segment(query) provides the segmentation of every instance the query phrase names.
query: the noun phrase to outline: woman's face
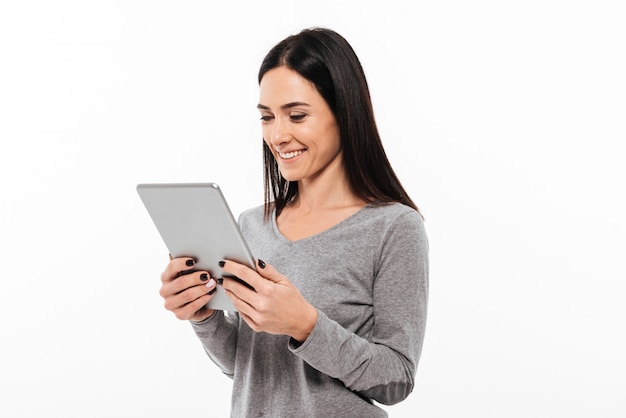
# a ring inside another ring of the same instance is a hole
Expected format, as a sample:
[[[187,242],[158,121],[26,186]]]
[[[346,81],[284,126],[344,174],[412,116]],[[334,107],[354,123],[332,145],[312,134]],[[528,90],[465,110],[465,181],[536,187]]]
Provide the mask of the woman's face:
[[[278,67],[265,73],[260,82],[260,99],[258,107],[261,114],[263,137],[273,154],[282,175],[287,181],[314,180],[324,173],[342,169],[341,151],[339,130],[335,119],[328,105],[312,84],[294,71],[286,67]]]

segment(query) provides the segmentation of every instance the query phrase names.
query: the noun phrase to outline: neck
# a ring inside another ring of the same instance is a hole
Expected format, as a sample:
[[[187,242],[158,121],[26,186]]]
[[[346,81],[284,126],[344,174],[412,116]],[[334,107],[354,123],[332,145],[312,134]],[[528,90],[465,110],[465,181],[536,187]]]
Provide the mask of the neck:
[[[302,180],[298,183],[298,195],[291,206],[307,212],[311,212],[317,210],[331,209],[350,206],[361,205],[365,203],[352,192],[344,172],[339,175],[335,172],[333,176],[326,176],[326,179],[319,178]]]

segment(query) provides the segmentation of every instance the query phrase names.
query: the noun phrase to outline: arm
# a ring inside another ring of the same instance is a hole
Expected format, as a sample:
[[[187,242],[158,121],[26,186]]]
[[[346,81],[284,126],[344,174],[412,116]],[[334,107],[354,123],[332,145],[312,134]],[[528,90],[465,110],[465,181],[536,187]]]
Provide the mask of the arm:
[[[194,260],[190,258],[172,258],[161,276],[162,283],[160,293],[164,300],[165,308],[175,314],[178,319],[190,321],[197,335],[200,339],[208,355],[222,370],[226,374],[232,377],[234,366],[234,350],[237,331],[237,322],[234,318],[226,317],[222,311],[216,311],[205,307],[215,293],[217,282],[205,271],[193,271]]]
[[[389,229],[381,246],[378,270],[374,284],[374,327],[370,338],[366,339],[354,334],[320,312],[313,330],[305,342],[300,345],[292,341],[290,347],[293,353],[299,356],[314,368],[342,381],[347,387],[383,404],[394,404],[406,398],[414,387],[414,377],[421,352],[425,330],[428,293],[428,243],[421,219],[416,216],[404,215],[397,219]]]
[[[234,373],[234,370],[238,324],[237,313],[229,313],[228,316],[222,311],[215,311],[213,315],[200,322],[190,321],[193,329],[202,344],[205,351],[211,360],[220,368],[223,373],[232,378]]]

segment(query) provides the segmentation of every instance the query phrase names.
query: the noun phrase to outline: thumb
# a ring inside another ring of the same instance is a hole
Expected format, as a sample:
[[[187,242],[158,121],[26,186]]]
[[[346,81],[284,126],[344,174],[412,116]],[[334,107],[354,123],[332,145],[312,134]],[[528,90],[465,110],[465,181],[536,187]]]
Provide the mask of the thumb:
[[[270,265],[266,263],[261,259],[257,259],[257,271],[262,277],[275,283],[277,283],[285,280],[286,278]]]

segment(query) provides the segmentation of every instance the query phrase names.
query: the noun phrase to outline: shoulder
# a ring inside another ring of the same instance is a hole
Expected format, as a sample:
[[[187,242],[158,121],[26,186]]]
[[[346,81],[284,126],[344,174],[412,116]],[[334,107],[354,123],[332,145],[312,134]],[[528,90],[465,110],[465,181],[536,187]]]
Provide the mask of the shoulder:
[[[263,205],[259,205],[245,210],[239,215],[238,222],[241,227],[243,227],[246,225],[257,223],[263,223],[264,207]]]
[[[380,213],[395,214],[414,213],[418,214],[418,212],[412,208],[404,204],[396,202],[392,202],[388,203],[371,203],[365,207],[369,209]]]
[[[371,204],[366,206],[362,211],[364,216],[372,220],[382,222],[387,225],[396,224],[406,224],[423,225],[423,220],[421,214],[414,209],[401,203],[386,203],[384,204]]]
[[[361,211],[362,215],[360,222],[370,231],[378,231],[377,234],[381,234],[381,238],[384,240],[390,239],[394,240],[404,236],[408,239],[420,241],[427,241],[427,237],[422,216],[418,211],[406,205],[399,203],[388,203],[386,204],[371,204],[367,206]]]
[[[262,217],[264,209],[264,205],[259,205],[245,210],[240,214],[240,218],[258,217],[259,213]]]

